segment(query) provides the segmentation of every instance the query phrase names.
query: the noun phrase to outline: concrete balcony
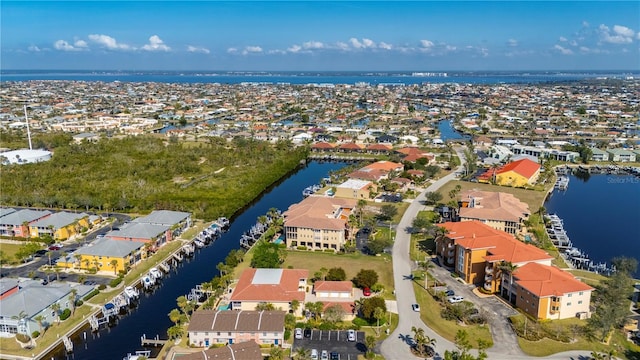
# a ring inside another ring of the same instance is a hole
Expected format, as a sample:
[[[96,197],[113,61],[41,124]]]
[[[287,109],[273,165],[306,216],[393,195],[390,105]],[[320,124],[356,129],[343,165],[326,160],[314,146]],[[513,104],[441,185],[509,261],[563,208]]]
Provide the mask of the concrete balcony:
[[[488,291],[492,291],[492,286],[491,282],[486,282],[483,286],[484,290]]]
[[[453,257],[455,252],[453,249],[452,249],[448,251],[447,254],[448,257]]]
[[[485,274],[484,280],[486,281],[484,282],[491,282],[493,279],[493,275],[491,274]]]
[[[493,274],[494,270],[492,266],[486,266],[485,269],[485,273],[488,274]]]

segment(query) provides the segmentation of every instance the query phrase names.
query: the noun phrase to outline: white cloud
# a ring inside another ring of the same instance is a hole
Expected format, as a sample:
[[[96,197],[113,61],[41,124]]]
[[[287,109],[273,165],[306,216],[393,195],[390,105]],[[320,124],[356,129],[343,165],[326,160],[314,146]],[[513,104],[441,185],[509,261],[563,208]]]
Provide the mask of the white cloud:
[[[238,49],[236,48],[231,47],[233,48],[228,48],[227,51],[227,53],[234,54],[238,52]]]
[[[74,46],[78,48],[87,48],[88,46],[87,42],[83,40],[77,40],[74,42]]]
[[[362,44],[363,44],[365,48],[375,48],[376,46],[375,42],[370,39],[364,38],[362,40]]]
[[[263,49],[259,46],[246,46],[242,52],[243,55],[245,55],[253,53],[253,54],[258,53],[262,53],[263,51]]]
[[[164,44],[163,40],[156,35],[152,35],[149,39],[149,43],[143,46],[141,49],[147,51],[170,51],[171,49],[170,47],[165,44]]]
[[[43,50],[38,47],[38,46],[32,45],[28,47],[28,50],[34,52],[39,52]]]
[[[393,47],[393,45],[384,42],[380,42],[378,45],[379,48],[387,50],[391,50]]]
[[[517,47],[518,45],[518,41],[514,39],[510,39],[507,41],[507,45],[510,47]]]
[[[598,27],[598,33],[599,31],[601,41],[608,43],[615,44],[628,44],[633,42],[633,37],[634,31],[626,27],[618,25],[614,25],[614,29],[612,34],[609,27],[603,24]]]
[[[189,46],[188,44],[187,49],[188,52],[197,53],[209,54],[210,52],[210,50],[206,48],[202,47],[198,47],[190,45]]]
[[[300,52],[301,49],[302,51],[302,47],[294,44],[294,45],[288,48],[287,51],[294,53],[296,53]]]
[[[633,30],[627,27],[619,25],[614,25],[613,30],[616,34],[627,37],[633,37],[635,33]]]
[[[573,54],[573,52],[572,50],[561,46],[556,44],[554,47],[554,49],[558,51],[562,54],[565,55],[569,55]]]
[[[305,49],[322,49],[326,46],[321,42],[317,41],[309,41],[303,43],[302,46]]]
[[[434,43],[432,41],[428,40],[420,40],[420,43],[422,47],[428,49],[428,48],[432,48],[434,45]]]
[[[364,46],[358,39],[354,38],[350,38],[349,41],[353,47],[353,48],[358,49],[360,49],[364,47]]]
[[[133,49],[129,45],[117,42],[115,38],[102,34],[92,34],[87,37],[92,41],[95,42],[111,50],[126,50]]]
[[[583,28],[584,26],[585,28],[590,26],[590,25],[587,21],[583,21],[582,24]]]
[[[67,41],[63,40],[58,40],[54,43],[54,47],[56,50],[65,51],[71,51],[69,52],[76,51],[81,51],[85,49],[82,46],[78,47],[68,43]],[[85,42],[85,46],[86,48],[86,44]]]
[[[567,42],[568,40],[568,39],[562,36],[559,38],[560,43],[561,42]]]
[[[346,51],[350,50],[350,48],[348,44],[343,42],[337,42],[336,44],[337,48],[341,50]]]

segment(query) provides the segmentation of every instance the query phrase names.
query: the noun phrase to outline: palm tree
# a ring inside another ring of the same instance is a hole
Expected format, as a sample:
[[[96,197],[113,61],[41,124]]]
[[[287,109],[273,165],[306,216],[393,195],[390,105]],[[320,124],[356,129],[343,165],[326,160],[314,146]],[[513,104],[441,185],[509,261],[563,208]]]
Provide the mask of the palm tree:
[[[414,326],[412,326],[411,330],[413,334],[413,336],[415,343],[416,349],[419,353],[421,355],[425,354],[424,353],[424,348],[426,344],[426,337],[425,332],[423,328],[418,328]]]
[[[507,298],[510,302],[511,301],[511,297],[513,278],[513,273],[518,267],[518,265],[516,265],[510,262],[504,261],[502,261],[498,266],[498,268],[501,272],[506,273],[509,275],[509,290],[507,294]],[[501,287],[504,288],[502,285],[501,283]]]
[[[61,307],[59,303],[56,302],[51,305],[51,309],[54,311],[56,318],[56,319],[58,326],[60,322],[59,313]]]
[[[594,351],[593,350],[590,354],[590,356],[591,360],[605,360],[605,359],[604,355],[598,352]]]
[[[425,283],[424,288],[427,289],[428,289],[428,282],[429,270],[435,268],[435,265],[430,261],[425,261],[421,263],[420,264],[424,271],[424,279]],[[435,287],[435,282],[434,285]]]
[[[366,336],[365,341],[365,345],[367,349],[367,354],[373,354],[373,352],[376,342],[376,338],[373,336]]]
[[[44,321],[45,317],[44,316],[40,314],[33,318],[38,323],[40,331],[40,333],[44,335],[46,329],[44,326]]]
[[[310,350],[306,348],[300,347],[296,349],[294,357],[297,360],[309,360],[311,359]]]
[[[114,275],[117,275],[117,271],[118,261],[117,259],[113,259],[108,263],[110,264],[114,271]]]
[[[71,289],[70,293],[68,298],[71,305],[72,314],[72,316],[75,312],[77,297],[77,289],[73,288],[75,289]]]

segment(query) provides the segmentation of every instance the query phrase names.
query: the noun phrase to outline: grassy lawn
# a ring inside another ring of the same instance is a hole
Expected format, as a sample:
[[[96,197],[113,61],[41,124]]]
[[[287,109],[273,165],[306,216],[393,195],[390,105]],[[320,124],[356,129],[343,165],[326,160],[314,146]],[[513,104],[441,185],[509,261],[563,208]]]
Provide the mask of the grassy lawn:
[[[474,189],[482,191],[501,192],[512,194],[520,200],[529,205],[529,210],[533,212],[537,211],[543,204],[547,192],[543,191],[529,190],[504,186],[469,182],[456,180],[452,180],[447,183],[437,191],[443,195],[442,202],[446,203],[452,200],[448,195],[450,191],[454,189],[456,185],[460,185],[462,187],[461,192]]]
[[[583,270],[569,270],[567,271],[571,273],[577,278],[591,286],[595,286],[600,284],[600,282],[608,278],[604,276],[596,273],[595,273]]]
[[[339,254],[305,251],[288,251],[283,268],[291,267],[295,268],[308,269],[311,276],[322,268],[329,269],[333,267],[340,267],[344,269],[348,279],[352,279],[361,269],[373,269],[379,274],[379,283],[383,285],[386,290],[382,295],[387,299],[393,299],[391,292],[394,287],[393,272],[391,256],[387,254],[383,254],[380,256],[370,256],[356,253],[352,254]],[[246,259],[243,263],[247,263]]]
[[[424,234],[411,234],[410,257],[411,261],[424,261],[426,257],[433,253],[435,249],[435,243],[433,238]],[[420,211],[417,216],[426,218],[432,221],[436,219],[438,215],[432,211]]]
[[[6,260],[8,264],[17,264],[18,260],[16,259],[15,255],[19,250],[22,245],[23,244],[21,244],[0,243],[0,251],[2,251]]]
[[[417,300],[421,308],[421,318],[427,326],[446,339],[453,342],[456,334],[458,330],[465,330],[468,334],[472,344],[475,346],[477,345],[476,341],[481,339],[489,342],[492,347],[493,341],[488,324],[484,326],[476,325],[468,325],[462,326],[453,321],[444,320],[439,314],[443,306],[439,303],[418,284],[414,282],[414,289]]]
[[[379,336],[375,327],[366,327],[364,326],[360,328],[360,331],[365,331],[365,336],[374,336],[378,342],[385,340],[389,335],[386,334],[386,329],[389,329],[389,334],[393,333],[398,324],[399,318],[398,314],[390,313],[391,321],[390,326],[385,325],[381,325],[379,332],[380,332]]]

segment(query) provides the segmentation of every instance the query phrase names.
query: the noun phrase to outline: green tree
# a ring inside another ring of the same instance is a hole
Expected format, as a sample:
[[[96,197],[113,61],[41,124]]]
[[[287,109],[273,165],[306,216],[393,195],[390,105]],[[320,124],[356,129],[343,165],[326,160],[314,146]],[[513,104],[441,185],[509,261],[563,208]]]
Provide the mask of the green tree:
[[[60,311],[61,307],[59,303],[55,302],[57,303],[54,303],[50,306],[56,317],[56,321],[59,326],[60,320]]]
[[[264,241],[258,241],[254,246],[253,257],[251,261],[251,267],[256,268],[279,268],[284,261],[286,255],[285,251],[276,244]]]
[[[184,335],[185,331],[184,327],[179,324],[175,324],[177,325],[172,326],[167,330],[167,334],[169,338],[169,339],[174,340],[180,338]]]
[[[346,313],[342,306],[338,304],[336,304],[329,306],[324,312],[323,319],[329,322],[335,323],[341,321]]]
[[[368,240],[366,246],[368,253],[372,255],[376,255],[381,253],[387,248],[391,247],[393,244],[393,240],[386,236],[374,236]]]
[[[285,357],[284,350],[279,346],[275,346],[271,348],[269,354],[269,360],[283,360]]]
[[[366,357],[370,359],[371,358],[372,358],[374,354],[374,350],[376,342],[376,338],[374,336],[370,335],[366,336],[365,340],[366,352]]]
[[[73,288],[75,289],[71,289],[68,299],[71,306],[72,315],[75,314],[76,305],[77,301],[77,289]]]
[[[299,360],[311,360],[311,353],[309,349],[301,347],[298,347],[295,352],[294,357],[294,359]]]
[[[321,317],[324,306],[323,302],[317,301],[319,302],[309,302],[305,304],[305,308],[312,314],[314,319],[317,320]]]
[[[432,223],[427,217],[423,216],[417,216],[412,222],[412,224],[411,229],[413,233],[426,233],[433,225]]]
[[[346,278],[346,273],[344,269],[340,267],[336,267],[329,269],[325,278],[325,280],[330,281],[344,281]]]
[[[442,194],[438,192],[427,192],[425,195],[426,200],[427,204],[435,205],[436,204],[442,200],[443,198]]]
[[[44,335],[45,331],[46,333],[46,329],[44,326],[44,322],[45,318],[42,314],[38,315],[33,318],[38,324],[40,333]]]
[[[387,311],[386,304],[383,298],[378,296],[375,296],[370,298],[365,298],[362,303],[361,309],[361,313],[364,319],[373,320],[375,319],[375,312],[378,308],[382,309],[383,313]]]
[[[365,288],[370,288],[377,283],[379,278],[377,273],[375,270],[367,269],[361,269],[356,275],[352,281],[356,287],[364,289]]]
[[[112,259],[109,263],[111,266],[114,272],[114,275],[117,275],[117,269],[118,263],[117,259]]]
[[[255,308],[256,311],[271,311],[275,310],[275,307],[273,303],[266,302],[262,302],[262,303],[257,304]]]
[[[428,289],[429,270],[435,268],[435,264],[433,262],[429,261],[419,262],[421,267],[424,271],[424,289]],[[435,287],[435,282],[434,285]]]
[[[382,206],[381,205],[380,212],[377,216],[377,219],[381,221],[390,221],[393,217],[397,215],[398,211],[398,210],[394,205],[386,204]]]

